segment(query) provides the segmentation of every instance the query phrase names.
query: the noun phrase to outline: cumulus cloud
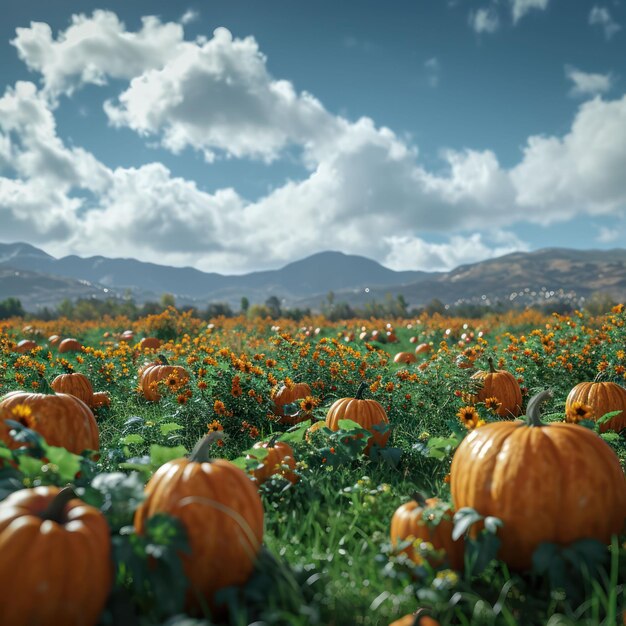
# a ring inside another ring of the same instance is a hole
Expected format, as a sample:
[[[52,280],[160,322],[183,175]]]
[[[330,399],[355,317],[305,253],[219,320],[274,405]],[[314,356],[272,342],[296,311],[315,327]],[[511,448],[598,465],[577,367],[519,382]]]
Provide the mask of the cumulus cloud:
[[[590,73],[584,72],[572,66],[565,66],[566,77],[572,81],[573,85],[570,91],[570,95],[574,97],[585,97],[599,95],[607,92],[612,88],[613,78],[611,74]]]
[[[82,84],[104,85],[108,78],[129,79],[140,74],[148,69],[160,67],[175,54],[177,48],[183,39],[182,25],[175,23],[161,23],[157,17],[142,17],[142,28],[136,32],[128,32],[115,13],[97,9],[90,18],[84,15],[73,15],[70,27],[53,38],[51,27],[44,22],[31,22],[30,28],[16,28],[16,37],[10,42],[15,46],[20,57],[31,70],[41,73],[45,89],[53,97],[62,94],[70,94]]]
[[[400,270],[410,257],[414,267],[446,267],[525,247],[509,230],[515,222],[551,223],[583,214],[620,213],[626,204],[626,98],[606,102],[598,98],[581,104],[569,131],[562,136],[530,136],[517,166],[504,169],[493,150],[442,150],[439,170],[428,169],[420,160],[417,148],[367,117],[352,121],[329,112],[313,95],[297,91],[292,83],[272,77],[255,39],[237,39],[224,29],[218,29],[212,38],[182,41],[176,36],[156,66],[142,61],[145,50],[139,47],[135,69],[126,75],[127,87],[105,107],[112,124],[127,127],[175,152],[194,149],[210,160],[220,156],[272,161],[292,146],[301,157],[306,173],[259,198],[247,201],[234,189],[201,190],[195,182],[176,176],[160,162],[129,168],[108,168],[85,149],[67,146],[57,133],[50,91],[70,93],[84,81],[84,67],[77,63],[64,74],[56,73],[55,56],[41,65],[43,88],[23,81],[8,89],[0,99],[0,219],[5,240],[47,241],[47,249],[124,256],[230,273],[278,265],[326,248],[371,256]],[[122,60],[111,58],[99,65],[102,81],[116,76]],[[424,239],[423,232],[437,233],[447,239],[435,244]],[[90,18],[74,18],[73,25],[87,21],[104,28],[96,14]],[[63,49],[64,37],[51,42],[52,50]],[[136,35],[107,20],[133,41]],[[159,23],[159,33],[170,26]]]
[[[602,28],[607,40],[611,39],[615,34],[621,30],[621,25],[614,21],[609,11],[606,7],[601,7],[597,5],[594,5],[591,10],[589,16],[589,24],[598,26]]]
[[[549,4],[549,0],[511,0],[513,20],[515,24],[530,11],[534,9],[541,10],[545,10]]]
[[[193,22],[199,19],[199,12],[193,9],[189,9],[181,16],[180,20],[181,24],[185,25]]]
[[[480,8],[474,12],[470,12],[469,19],[470,25],[475,32],[479,34],[487,33],[491,34],[497,31],[500,25],[498,15],[493,7],[489,7],[485,8]]]
[[[497,231],[493,233],[473,233],[467,236],[459,235],[452,235],[447,242],[439,243],[428,242],[419,237],[395,236],[386,239],[391,249],[384,261],[385,266],[398,271],[407,270],[447,271],[464,264],[473,263],[489,258],[493,258],[517,251],[529,249],[527,244],[512,233],[505,231]]]

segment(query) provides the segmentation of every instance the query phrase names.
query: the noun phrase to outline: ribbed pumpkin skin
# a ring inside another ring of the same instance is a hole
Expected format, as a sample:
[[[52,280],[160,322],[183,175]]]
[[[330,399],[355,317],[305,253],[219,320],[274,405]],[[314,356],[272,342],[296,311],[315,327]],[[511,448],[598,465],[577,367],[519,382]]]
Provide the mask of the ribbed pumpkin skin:
[[[139,348],[143,350],[158,350],[161,346],[161,340],[155,337],[145,337],[141,339],[139,344]]]
[[[489,371],[479,371],[471,376],[471,380],[478,381],[483,385],[476,395],[470,398],[471,403],[484,402],[487,398],[496,397],[501,404],[496,412],[501,417],[516,417],[521,414],[522,398],[521,390],[518,382],[512,374],[504,370],[497,370],[493,373]]]
[[[77,499],[72,499],[65,507],[61,523],[41,519],[38,514],[44,511],[59,491],[58,487],[39,487],[12,493],[0,505],[0,623],[7,626],[91,626],[96,624],[105,604],[113,582],[113,568],[111,554],[110,530],[105,518],[98,510]]]
[[[599,431],[603,433],[609,430],[620,431],[626,427],[626,389],[613,382],[581,382],[570,391],[566,400],[565,410],[568,411],[574,402],[579,401],[589,406],[594,410],[592,419],[597,420],[607,413],[614,411],[621,410],[622,412],[599,426]]]
[[[296,424],[310,419],[310,415],[303,412],[298,417],[292,417],[285,415],[283,407],[296,401],[313,395],[310,386],[306,383],[294,383],[290,386],[283,385],[274,396],[274,413],[281,418],[278,422],[285,424]]]
[[[160,364],[148,366],[141,375],[140,382],[143,395],[146,399],[157,403],[162,397],[158,390],[159,382],[166,379],[173,374],[177,377],[181,385],[187,383],[189,379],[189,373],[181,366],[167,365]]]
[[[37,344],[33,341],[28,339],[24,339],[19,341],[16,347],[16,352],[23,354],[29,352],[37,347]]]
[[[527,426],[523,421],[491,423],[474,430],[461,442],[454,455],[451,468],[451,492],[456,509],[472,507],[484,516],[496,516],[505,522],[498,534],[502,541],[499,557],[516,571],[530,568],[533,551],[541,542],[550,542],[566,545],[583,538],[593,538],[608,543],[612,534],[621,532],[626,518],[626,480],[618,459],[608,444],[590,430],[574,424],[555,423],[545,426]]]
[[[394,545],[410,539],[419,539],[432,544],[435,549],[439,550],[443,549],[446,553],[448,562],[453,569],[458,570],[464,569],[464,542],[462,538],[456,541],[452,541],[453,521],[452,523],[453,513],[451,508],[437,526],[428,524],[424,519],[424,512],[428,517],[428,508],[434,508],[440,501],[436,498],[430,498],[425,501],[427,506],[423,507],[416,501],[412,500],[400,506],[392,516],[390,534],[391,540]],[[409,546],[404,551],[414,561],[414,548]],[[439,566],[441,562],[432,562],[432,566]]]
[[[76,351],[78,352],[82,351],[82,344],[77,340],[73,338],[66,338],[61,341],[58,345],[58,349],[59,353],[62,353]]]
[[[14,419],[11,414],[11,410],[16,406],[22,404],[26,405],[32,410],[32,416],[27,426],[41,434],[49,445],[64,447],[69,451],[78,454],[86,450],[99,450],[99,430],[93,414],[90,409],[84,402],[72,395],[60,393],[50,395],[20,391],[14,391],[7,394],[0,399],[0,439],[13,449],[20,447],[20,443],[13,440],[9,434],[9,428],[4,424],[4,419]]]
[[[332,404],[327,413],[325,421],[326,425],[330,430],[335,431],[339,430],[339,421],[343,419],[349,419],[357,423],[363,428],[369,430],[372,434],[364,451],[367,454],[374,443],[384,448],[390,436],[390,432],[381,433],[373,429],[373,426],[381,424],[388,424],[389,422],[387,415],[381,404],[372,399],[340,398]]]
[[[263,467],[253,471],[252,474],[255,480],[259,485],[266,481],[274,474],[281,474],[294,485],[298,479],[296,474],[291,470],[295,470],[295,459],[293,449],[286,442],[278,441],[272,445],[268,442],[260,442],[254,445],[252,449],[264,448],[268,450],[268,455],[258,462],[263,463]],[[246,458],[255,458],[253,453]]]
[[[192,607],[196,605],[194,590],[211,603],[215,593],[225,586],[245,584],[252,571],[263,539],[263,506],[255,486],[246,473],[227,461],[193,462],[185,458],[165,463],[150,479],[145,489],[146,498],[136,511],[134,525],[138,533],[142,533],[147,519],[157,513],[166,513],[180,519],[187,531],[191,553],[181,555],[186,575],[190,583],[187,606]]]
[[[93,388],[88,378],[80,373],[74,372],[59,375],[49,384],[56,393],[64,393],[72,395],[80,399],[89,406],[93,406],[93,397],[94,393]]]

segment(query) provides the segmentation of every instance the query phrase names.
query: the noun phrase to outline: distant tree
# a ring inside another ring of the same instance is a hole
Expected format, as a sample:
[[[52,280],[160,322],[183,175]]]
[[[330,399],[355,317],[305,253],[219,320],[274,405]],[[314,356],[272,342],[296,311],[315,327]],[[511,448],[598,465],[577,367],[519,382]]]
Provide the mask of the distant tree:
[[[447,315],[447,311],[443,302],[437,298],[433,298],[425,307],[425,312],[431,315],[438,313],[442,315]]]
[[[279,298],[273,295],[269,296],[265,302],[265,306],[268,310],[271,317],[274,318],[279,318],[281,315],[281,304]]]
[[[210,303],[204,313],[203,318],[209,320],[218,317],[222,316],[227,317],[233,317],[233,311],[228,303]]]
[[[242,296],[244,297],[241,297],[240,306],[241,313],[245,315],[248,311],[250,304],[249,300],[246,296]]]
[[[0,302],[0,319],[7,319],[13,317],[25,317],[25,312],[19,299],[12,297],[10,297]]]
[[[170,307],[174,307],[176,306],[175,299],[174,295],[173,295],[169,293],[163,293],[160,299],[160,303],[163,309]]]
[[[611,295],[605,292],[596,292],[592,294],[590,298],[585,301],[583,308],[592,315],[601,315],[608,312],[617,304]]]

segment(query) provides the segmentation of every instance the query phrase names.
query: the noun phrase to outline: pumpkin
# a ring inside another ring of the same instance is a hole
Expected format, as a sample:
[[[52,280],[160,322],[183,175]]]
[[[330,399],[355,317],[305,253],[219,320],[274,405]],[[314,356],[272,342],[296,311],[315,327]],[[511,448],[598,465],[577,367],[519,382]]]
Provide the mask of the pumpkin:
[[[290,445],[285,442],[277,441],[275,436],[268,442],[259,442],[254,445],[252,453],[246,456],[247,459],[255,459],[254,450],[262,448],[268,451],[267,455],[258,461],[261,466],[252,472],[253,479],[260,485],[275,474],[279,474],[288,480],[293,484],[297,483],[298,477],[293,471],[295,468],[295,461],[294,452]]]
[[[432,347],[427,343],[420,343],[415,349],[415,354],[425,354],[429,353],[432,349]]]
[[[12,391],[0,398],[0,439],[13,449],[20,447],[20,443],[15,441],[9,434],[10,429],[3,420],[10,419],[19,422],[42,435],[49,445],[63,447],[71,452],[79,454],[86,450],[99,450],[99,431],[93,414],[88,406],[81,400],[72,395],[62,393],[56,394],[31,393],[26,391]]]
[[[0,623],[9,626],[96,626],[113,584],[110,531],[107,521],[99,510],[75,498],[71,489],[47,486],[13,492],[0,505],[0,549],[2,556],[0,563]]]
[[[69,370],[67,373],[58,375],[50,384],[51,388],[58,393],[64,393],[72,395],[80,399],[89,406],[93,406],[93,388],[90,381],[85,375]]]
[[[139,347],[142,350],[156,350],[160,349],[161,345],[161,340],[155,337],[145,337],[140,340]]]
[[[263,537],[263,506],[256,488],[245,472],[226,460],[207,460],[207,449],[217,436],[213,432],[200,441],[189,457],[167,462],[156,471],[145,488],[145,499],[136,511],[134,522],[136,532],[143,534],[147,519],[158,513],[165,513],[179,519],[186,529],[190,552],[181,554],[184,570],[190,585],[187,598],[188,608],[198,607],[198,596],[211,603],[215,594],[221,588],[245,583],[253,570]]]
[[[362,381],[354,398],[347,397],[336,400],[328,410],[325,421],[326,426],[333,431],[339,431],[339,420],[350,419],[372,433],[364,452],[367,454],[374,442],[381,447],[385,446],[390,435],[389,429],[384,433],[374,429],[374,426],[388,424],[389,420],[383,406],[374,399],[363,399],[363,394],[368,385]]]
[[[111,402],[110,395],[106,392],[94,392],[92,399],[92,407],[96,408],[106,406],[110,406]]]
[[[516,379],[511,373],[504,370],[496,370],[493,363],[493,359],[490,356],[487,360],[489,365],[489,371],[484,371],[480,370],[471,376],[471,380],[479,384],[480,387],[476,395],[471,395],[468,401],[474,404],[478,402],[483,402],[488,398],[495,397],[501,403],[496,412],[500,417],[515,417],[521,414],[522,397],[521,389]]]
[[[607,413],[618,410],[622,412],[599,426],[600,432],[605,432],[609,430],[620,431],[626,427],[626,389],[613,382],[601,382],[597,380],[593,382],[582,382],[572,388],[567,397],[565,407],[566,416],[570,416],[574,402],[580,402],[592,408],[591,420],[597,420]]]
[[[409,364],[417,362],[417,358],[413,353],[407,352],[400,352],[395,355],[394,360],[395,363],[402,363]]]
[[[58,345],[58,349],[59,353],[72,352],[72,351],[79,352],[83,350],[82,344],[77,340],[73,338],[66,338],[61,341]]]
[[[440,626],[439,622],[424,612],[424,609],[418,609],[415,613],[409,614],[389,624],[389,626]]]
[[[22,339],[24,340],[19,341],[16,347],[16,352],[23,354],[29,352],[37,347],[37,343],[32,340],[26,339]]]
[[[456,541],[452,540],[452,532],[454,527],[452,519],[453,515],[451,508],[444,505],[436,498],[425,499],[421,494],[415,494],[412,500],[400,506],[392,516],[390,534],[392,544],[397,545],[405,540],[428,542],[437,550],[444,550],[449,564],[455,570],[463,570],[464,560],[464,542],[462,538]],[[406,547],[403,551],[413,560],[419,564],[421,558],[412,545]],[[443,560],[430,557],[429,561],[434,568],[441,565]]]
[[[305,435],[305,439],[308,443],[312,443],[313,437],[312,437],[315,432],[326,426],[326,422],[322,420],[314,423],[307,429]]]
[[[296,424],[310,419],[311,415],[303,411],[294,416],[285,414],[284,409],[285,405],[288,405],[312,395],[312,391],[310,387],[307,383],[292,383],[290,386],[282,385],[273,397],[274,405],[273,413],[280,417],[278,423],[289,424]]]
[[[552,394],[545,390],[529,400],[526,420],[494,422],[475,429],[461,442],[454,455],[451,467],[451,493],[456,508],[471,507],[484,516],[495,516],[505,522],[499,533],[501,543],[499,557],[513,569],[524,570],[531,566],[533,552],[541,542],[550,542],[565,546],[580,539],[589,538],[608,543],[612,535],[622,531],[626,517],[626,479],[615,452],[594,432],[577,424],[560,423],[542,424],[539,415],[539,405]]]
[[[57,347],[61,340],[61,337],[58,335],[54,334],[49,337],[48,340],[50,347]]]
[[[189,373],[181,366],[176,366],[170,365],[165,357],[161,355],[159,357],[160,363],[148,366],[143,371],[140,378],[140,387],[145,398],[150,401],[157,402],[161,399],[161,394],[158,389],[160,385],[174,389],[178,389],[186,384],[189,380]]]

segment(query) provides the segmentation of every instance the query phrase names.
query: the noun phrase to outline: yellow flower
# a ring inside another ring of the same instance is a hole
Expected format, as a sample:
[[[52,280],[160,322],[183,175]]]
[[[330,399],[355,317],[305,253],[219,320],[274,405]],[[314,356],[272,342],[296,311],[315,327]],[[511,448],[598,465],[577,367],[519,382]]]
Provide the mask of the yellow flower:
[[[490,397],[485,399],[484,403],[486,408],[492,411],[496,412],[499,408],[501,406],[501,402],[495,397]]]
[[[566,410],[566,422],[571,423],[578,423],[582,420],[586,420],[593,419],[593,408],[580,401],[576,401]]]
[[[469,430],[471,430],[475,428],[480,420],[480,417],[474,406],[467,406],[460,409],[456,415],[464,426]]]
[[[210,432],[223,431],[223,427],[221,423],[217,420],[215,420],[208,424],[207,423],[207,428],[208,432]]]

